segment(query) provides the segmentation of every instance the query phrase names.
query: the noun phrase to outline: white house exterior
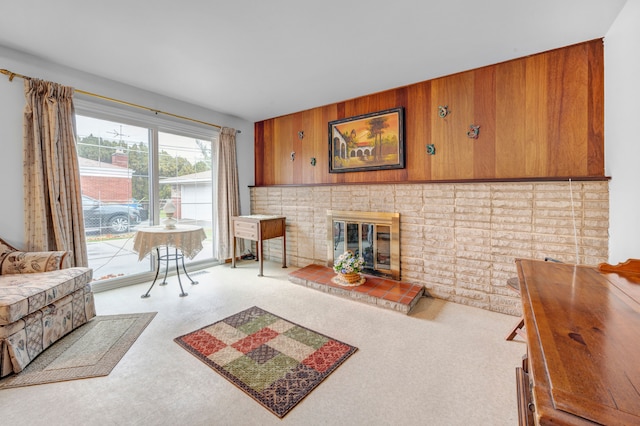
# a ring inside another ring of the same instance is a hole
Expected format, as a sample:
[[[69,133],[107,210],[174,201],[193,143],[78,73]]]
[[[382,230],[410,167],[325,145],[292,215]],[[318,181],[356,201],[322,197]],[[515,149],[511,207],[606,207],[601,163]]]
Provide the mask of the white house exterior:
[[[204,221],[209,222],[211,221],[213,205],[212,176],[212,171],[201,172],[172,178],[161,179],[159,184],[172,184],[172,198],[177,207],[177,215],[179,219],[186,220],[188,219],[200,222]]]

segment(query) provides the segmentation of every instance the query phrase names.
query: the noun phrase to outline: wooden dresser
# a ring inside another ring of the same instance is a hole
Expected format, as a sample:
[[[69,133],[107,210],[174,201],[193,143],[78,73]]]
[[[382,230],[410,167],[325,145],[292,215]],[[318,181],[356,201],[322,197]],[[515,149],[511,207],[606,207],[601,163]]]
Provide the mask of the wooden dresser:
[[[521,368],[517,369],[520,424],[561,425],[603,424],[608,425],[640,425],[640,267],[640,261],[632,260],[617,266],[603,264],[598,268],[532,260],[518,259],[516,263],[519,276],[528,351]]]

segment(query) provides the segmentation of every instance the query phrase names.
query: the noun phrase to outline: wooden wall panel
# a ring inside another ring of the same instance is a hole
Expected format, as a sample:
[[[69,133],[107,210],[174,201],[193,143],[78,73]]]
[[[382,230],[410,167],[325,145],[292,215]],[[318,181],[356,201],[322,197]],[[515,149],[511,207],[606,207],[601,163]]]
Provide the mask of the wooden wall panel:
[[[501,64],[496,67],[496,153],[497,157],[496,166],[496,177],[525,176],[526,154],[526,133],[525,129],[526,117],[525,94],[525,65],[523,61],[519,60]]]
[[[588,56],[584,45],[575,48],[555,50],[549,53],[549,71],[547,83],[549,95],[549,131],[548,174],[552,176],[579,176],[587,174],[587,137],[588,127],[587,123],[588,99],[588,66],[587,62]]]
[[[256,186],[260,186],[264,185],[265,176],[264,167],[265,160],[264,153],[265,145],[264,141],[265,135],[265,121],[254,123],[254,160],[255,182]],[[270,124],[273,121],[269,121]]]
[[[604,74],[602,71],[604,68],[604,48],[602,42],[588,43],[589,55],[588,65],[589,67],[588,84],[589,96],[588,121],[589,125],[588,138],[588,175],[600,175],[604,174],[604,145],[602,142],[604,139]]]
[[[474,167],[474,140],[467,137],[470,124],[474,124],[473,105],[473,95],[474,81],[472,72],[466,72],[434,80],[432,84],[432,96],[431,109],[437,111],[440,105],[447,105],[451,113],[444,118],[438,117],[433,124],[432,138],[436,146],[437,154],[433,157],[432,178],[436,180],[463,179],[472,179]]]
[[[604,72],[602,39],[583,43],[482,68],[386,91],[259,122],[255,124],[256,186],[279,185],[430,181],[575,177],[604,177],[604,137],[603,126]],[[328,173],[328,122],[335,120],[398,107],[405,108],[405,149],[406,165],[405,169],[341,173]],[[466,136],[470,124],[480,124],[480,137],[475,140]],[[438,116],[438,105],[448,105],[451,114],[443,119]],[[431,142],[436,146],[436,156],[428,156],[425,146]],[[290,151],[296,151],[296,160],[291,162]],[[301,141],[296,134],[301,130],[306,133]],[[310,165],[311,157],[316,157],[316,166]]]
[[[410,86],[407,90],[407,104],[415,107],[405,109],[405,146],[406,152],[411,154],[406,156],[406,160],[407,180],[414,181],[425,181],[431,179],[431,161],[433,157],[426,154],[426,149],[427,145],[432,143],[431,132],[431,126],[433,111],[428,102],[431,96],[431,85],[430,81]]]
[[[291,137],[293,141],[292,152],[294,152],[295,157],[295,161],[290,161],[292,172],[290,179],[292,184],[299,184],[303,182],[303,169],[309,152],[305,153],[303,148],[304,144],[304,136],[301,140],[297,132],[307,128],[303,125],[305,112],[301,112],[293,115],[292,120]]]
[[[474,160],[473,177],[476,179],[484,179],[496,177],[496,147],[495,143],[496,137],[496,67],[485,67],[474,72],[473,115],[475,123],[481,126],[480,131],[481,136],[473,144]]]
[[[547,86],[548,62],[548,55],[536,55],[524,60],[526,68],[526,87],[524,92],[526,107],[524,118],[525,143],[524,150],[525,159],[524,170],[524,176],[530,177],[541,176],[548,174],[547,166],[549,147],[549,107],[549,90]]]
[[[284,184],[294,184],[293,177],[293,163],[290,159],[290,154],[293,149],[293,128],[292,123],[295,115],[288,115],[274,122],[273,153],[274,157],[273,162],[273,176],[275,181]]]

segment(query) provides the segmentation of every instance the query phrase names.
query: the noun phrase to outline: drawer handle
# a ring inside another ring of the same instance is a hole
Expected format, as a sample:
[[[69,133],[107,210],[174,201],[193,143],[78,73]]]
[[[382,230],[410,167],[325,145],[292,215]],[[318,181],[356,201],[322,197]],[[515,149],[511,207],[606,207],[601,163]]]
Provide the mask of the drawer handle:
[[[531,412],[535,412],[535,405],[533,403],[529,402],[527,406],[527,407]]]

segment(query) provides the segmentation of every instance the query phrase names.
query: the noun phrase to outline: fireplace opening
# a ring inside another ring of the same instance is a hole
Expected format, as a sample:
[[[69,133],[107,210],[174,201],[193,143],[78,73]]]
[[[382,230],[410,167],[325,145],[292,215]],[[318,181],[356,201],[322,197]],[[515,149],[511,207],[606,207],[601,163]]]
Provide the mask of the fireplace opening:
[[[327,210],[328,254],[327,266],[333,266],[335,259],[346,251],[351,251],[357,255],[361,255],[365,259],[364,273],[386,277],[399,280],[400,276],[399,262],[400,258],[399,247],[399,213],[371,212],[339,211]]]

